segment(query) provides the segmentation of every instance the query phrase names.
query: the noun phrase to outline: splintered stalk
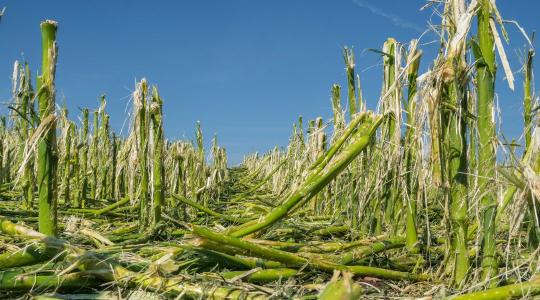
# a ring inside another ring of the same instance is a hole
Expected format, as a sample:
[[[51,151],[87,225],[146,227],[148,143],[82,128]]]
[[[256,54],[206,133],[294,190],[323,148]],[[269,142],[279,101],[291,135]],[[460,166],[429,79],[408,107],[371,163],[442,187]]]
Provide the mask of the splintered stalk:
[[[497,209],[497,200],[493,193],[492,186],[495,175],[496,153],[495,145],[496,137],[494,119],[494,91],[496,70],[493,33],[490,27],[491,10],[491,2],[488,0],[479,1],[480,6],[477,14],[478,22],[478,42],[477,46],[473,48],[476,59],[477,76],[476,77],[478,93],[477,107],[478,141],[479,172],[482,176],[478,178],[480,188],[482,213],[482,280],[489,280],[497,274],[498,266],[496,256],[495,231],[496,233],[495,220]]]
[[[136,128],[138,140],[139,156],[139,164],[141,177],[140,188],[140,197],[139,224],[141,229],[144,229],[148,222],[148,188],[149,182],[147,164],[148,145],[147,144],[148,140],[147,115],[147,103],[146,105],[148,90],[146,79],[143,79],[138,85],[134,95],[135,106],[137,117]]]
[[[525,63],[524,70],[525,75],[524,84],[524,120],[525,142],[526,142],[523,160],[527,160],[530,161],[531,167],[537,175],[540,174],[540,153],[538,153],[538,145],[537,134],[533,139],[532,136],[533,130],[539,130],[539,126],[533,123],[533,116],[532,107],[533,105],[531,83],[533,77],[532,64],[534,54],[534,50],[530,49]],[[529,213],[532,222],[529,228],[529,248],[533,251],[540,245],[540,213],[538,210],[535,198],[532,193],[528,191],[527,199],[528,199]],[[508,202],[512,197],[516,187],[513,186],[506,191],[509,195]]]
[[[157,87],[153,85],[152,100],[150,110],[150,117],[152,122],[153,138],[153,173],[152,171],[153,178],[152,182],[153,186],[153,221],[154,225],[160,222],[162,207],[164,200],[164,193],[165,185],[164,178],[163,153],[164,141],[163,132],[162,109],[163,102],[158,93]]]
[[[83,108],[82,113],[82,127],[81,154],[81,161],[79,169],[80,172],[79,175],[81,179],[81,184],[79,192],[79,202],[80,207],[84,208],[86,200],[88,196],[88,178],[87,174],[88,166],[88,140],[89,118],[89,112],[88,108]]]
[[[396,50],[397,44],[396,40],[392,38],[388,38],[385,42],[383,46],[383,96],[388,96],[383,99],[384,112],[393,111],[395,115],[399,112],[395,110],[399,107],[399,99],[397,99],[395,92],[391,92],[396,81]],[[396,131],[396,121],[395,116],[387,120],[387,124],[383,125],[384,133],[388,139],[392,140]]]
[[[356,79],[357,77],[357,90],[358,98],[357,103],[358,101],[358,106],[357,111],[361,112],[365,112],[366,110],[366,105],[364,102],[361,84],[360,77],[357,73]]]
[[[345,47],[343,51],[343,55],[346,67],[348,89],[349,111],[351,120],[354,114],[358,112],[358,107],[357,107],[355,91],[356,86],[355,81],[355,71],[354,54],[352,49]]]
[[[300,116],[298,118],[298,125],[297,129],[298,129],[297,133],[301,148],[304,144],[304,137],[303,122],[303,118],[304,117]],[[302,147],[301,149],[303,150]]]
[[[441,190],[444,197],[449,204],[449,217],[451,229],[450,233],[451,243],[447,244],[451,258],[446,268],[453,271],[453,284],[458,287],[463,284],[469,268],[469,261],[467,245],[468,213],[468,180],[467,133],[467,122],[466,118],[468,110],[468,88],[467,65],[464,50],[452,50],[448,56],[441,60],[442,66],[439,78],[441,85],[440,91],[442,100],[439,109],[440,113],[441,137],[442,146],[441,153],[442,157],[443,185],[448,187]],[[449,2],[445,8],[448,19],[459,20],[458,2]],[[450,22],[446,29],[449,37],[453,39],[456,34],[455,22]]]
[[[109,193],[109,188],[108,175],[110,167],[110,158],[111,152],[109,134],[109,115],[105,113],[102,113],[102,120],[100,137],[102,148],[100,152],[101,154],[101,161],[100,165],[101,169],[100,188],[100,196],[102,199],[112,197]]]
[[[200,121],[197,121],[196,126],[196,137],[197,147],[197,151],[199,158],[199,159],[202,163],[204,160],[204,152],[203,135]]]
[[[184,176],[184,159],[180,151],[180,145],[178,145],[174,148],[175,154],[175,159],[177,170],[176,175],[177,179],[175,183],[174,194],[178,194],[184,196],[186,195],[186,192]]]
[[[396,78],[398,75],[396,70],[399,64],[398,57],[398,44],[394,38],[388,38],[383,45],[383,74],[382,105],[384,113],[392,113],[392,117],[387,119],[381,126],[383,140],[387,143],[388,150],[386,151],[388,154],[383,163],[387,164],[390,162],[389,170],[385,173],[382,195],[384,207],[384,219],[394,233],[397,227],[392,220],[396,217],[396,213],[401,209],[398,206],[402,203],[397,201],[398,195],[398,190],[396,178],[399,170],[397,169],[396,159],[399,154],[397,150],[400,143],[401,131],[399,127],[401,122],[399,117],[401,113],[400,90],[399,83]],[[381,223],[383,218],[379,216],[376,222]],[[382,224],[378,224],[378,228]]]
[[[341,107],[340,100],[341,102],[341,88],[338,84],[334,84],[331,89],[332,96],[331,101],[332,101],[333,119],[334,129],[333,127],[334,135],[338,135],[345,126],[345,121]]]
[[[110,170],[111,156],[110,142],[109,115],[105,112],[106,102],[106,96],[103,94],[101,98],[99,110],[99,119],[101,123],[98,134],[98,144],[99,146],[96,152],[96,159],[99,164],[98,194],[97,197],[102,198],[100,199],[110,198],[109,189],[108,174]]]
[[[191,157],[195,159],[192,165],[192,175],[194,178],[193,182],[195,183],[192,187],[192,195],[195,195],[198,200],[201,196],[200,188],[203,188],[206,182],[204,176],[200,172],[206,168],[205,154],[204,147],[204,140],[203,133],[200,121],[196,121],[196,143],[197,147],[196,151],[196,156]],[[207,206],[207,197],[203,197],[203,204]]]
[[[5,173],[4,163],[6,160],[4,156],[4,151],[5,149],[4,142],[6,139],[7,132],[6,125],[6,120],[5,116],[1,116],[0,119],[0,136],[2,139],[0,142],[0,183],[5,183],[4,173]]]
[[[533,126],[532,121],[532,92],[531,88],[532,70],[532,63],[534,54],[534,50],[530,49],[528,53],[524,68],[524,73],[525,77],[524,82],[524,120],[525,142],[525,149],[529,149],[529,145],[530,145]]]
[[[31,115],[34,111],[32,98],[34,97],[34,92],[31,85],[31,76],[28,64],[25,64],[23,80],[23,93],[21,96],[21,113],[23,114],[21,130],[22,136],[24,140],[28,141],[33,133],[33,124]],[[29,159],[25,164],[23,178],[23,187],[24,207],[28,209],[32,208],[34,195],[34,186],[33,159]],[[22,154],[24,152],[24,145],[21,145]]]
[[[458,285],[462,284],[467,274],[469,268],[469,264],[467,247],[468,199],[467,156],[467,123],[464,116],[467,109],[467,87],[459,84],[463,75],[463,71],[459,69],[462,62],[457,59],[453,64],[457,66],[455,72],[456,76],[446,89],[446,97],[450,107],[460,107],[461,112],[446,108],[443,112],[443,118],[447,128],[444,133],[444,146],[445,161],[447,164],[447,174],[446,178],[450,181],[450,192],[448,196],[450,201],[450,219],[452,227],[451,237],[452,239],[452,247],[454,258],[454,283]]]
[[[94,200],[96,200],[98,196],[97,194],[98,180],[98,146],[99,124],[99,112],[94,110],[93,117],[93,133],[90,152],[92,177],[91,198]]]
[[[66,136],[64,141],[65,145],[64,144],[65,149],[64,154],[63,178],[64,192],[63,190],[64,198],[64,204],[68,205],[71,200],[70,196],[71,190],[71,161],[72,157],[71,152],[71,130],[72,126],[71,122],[66,121],[66,127],[64,131]],[[67,120],[67,108],[65,108],[64,111],[66,119]]]
[[[111,154],[112,158],[111,179],[111,195],[113,198],[117,198],[121,196],[120,195],[116,193],[116,181],[117,161],[117,137],[115,133],[113,131],[112,138],[112,145]]]
[[[418,186],[418,178],[413,174],[418,156],[418,143],[415,136],[416,126],[418,126],[415,121],[417,83],[418,71],[420,63],[421,51],[415,49],[417,41],[415,39],[414,44],[414,50],[409,54],[413,60],[410,65],[408,71],[408,94],[406,107],[407,119],[407,124],[405,136],[405,143],[406,177],[406,181],[408,192],[408,197],[406,200],[406,242],[408,250],[414,253],[418,253],[417,222],[416,218],[417,208]]]
[[[79,137],[76,133],[76,125],[71,121],[70,132],[72,143],[72,159],[70,163],[71,167],[70,174],[75,181],[74,186],[78,188],[80,185],[80,181],[81,179],[79,175],[81,170],[79,170],[80,164],[79,160],[80,150],[78,146],[79,144]],[[72,201],[71,206],[77,208],[80,204],[79,202],[80,200],[77,192],[74,197],[71,197]]]
[[[39,198],[39,231],[44,234],[52,236],[56,235],[57,229],[57,210],[56,187],[56,165],[57,161],[56,152],[56,130],[54,113],[55,105],[55,89],[54,84],[57,50],[56,40],[57,22],[48,20],[41,23],[42,39],[42,73],[38,80],[39,82],[39,108],[40,126],[46,126],[47,129],[40,140],[38,146],[38,155],[37,159],[38,165],[37,175]]]

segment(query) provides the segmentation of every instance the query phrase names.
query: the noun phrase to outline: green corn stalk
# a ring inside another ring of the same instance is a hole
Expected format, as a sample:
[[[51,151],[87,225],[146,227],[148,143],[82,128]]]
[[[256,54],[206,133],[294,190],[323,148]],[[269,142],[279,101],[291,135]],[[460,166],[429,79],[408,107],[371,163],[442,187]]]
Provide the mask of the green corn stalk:
[[[153,159],[153,173],[152,171],[153,178],[152,182],[153,186],[153,221],[154,225],[161,221],[161,213],[164,200],[165,181],[164,178],[165,175],[163,162],[164,154],[164,141],[163,132],[162,109],[163,102],[160,96],[159,96],[157,88],[153,86],[152,100],[150,108],[150,116],[152,123],[153,136],[154,140]]]
[[[321,157],[323,157],[327,149],[327,136],[325,132],[324,131],[324,122],[322,118],[318,117],[316,120],[317,135],[316,136],[316,156],[317,160]],[[314,201],[313,208],[317,209],[317,213],[320,207],[317,207],[318,204],[319,206],[321,202],[323,198],[323,197],[322,193],[319,193]]]
[[[441,167],[444,173],[442,193],[449,205],[450,234],[451,242],[447,245],[453,260],[449,260],[448,269],[453,271],[453,284],[458,287],[463,284],[469,268],[469,261],[467,245],[468,211],[468,180],[467,133],[467,116],[469,107],[468,102],[468,88],[467,65],[465,55],[465,41],[462,47],[451,48],[447,56],[443,61],[440,75],[441,87],[440,91],[442,102],[439,107],[442,132],[442,147],[441,152],[443,165]],[[459,1],[451,1],[445,6],[446,20],[452,19],[446,27],[449,38],[453,39],[456,34],[455,24],[460,18],[459,14],[461,9]]]
[[[351,120],[359,110],[361,103],[357,104],[356,94],[355,69],[354,54],[352,49],[345,47],[343,51],[343,55],[346,68],[348,86],[348,90],[349,110]],[[353,195],[355,195],[354,189],[355,189],[357,185],[358,171],[358,164],[354,164],[351,169],[351,173],[350,176],[352,180],[351,188],[354,190],[350,192],[351,198],[349,202],[348,200],[345,204],[349,212],[352,217],[352,228],[358,228],[358,201],[355,201]]]
[[[531,156],[537,156],[531,160],[531,164],[534,171],[538,174],[540,173],[540,155],[537,153],[533,153],[538,149],[533,149],[534,146],[531,139],[533,130],[539,130],[538,126],[534,129],[532,107],[533,105],[531,83],[533,76],[532,64],[534,55],[534,50],[530,49],[528,53],[524,71],[525,75],[524,84],[524,121],[525,139],[526,143],[525,148],[525,156],[529,151]],[[533,252],[540,244],[540,220],[539,218],[540,214],[538,210],[536,202],[530,192],[529,192],[527,196],[529,207],[529,214],[531,215],[532,223],[529,229],[529,247]],[[508,193],[513,195],[514,189],[509,189]]]
[[[50,289],[81,289],[88,288],[92,286],[97,286],[100,281],[96,278],[83,272],[75,272],[64,275],[63,276],[35,274],[26,274],[15,271],[6,271],[0,280],[0,289],[7,291],[11,290],[16,291],[21,291],[35,289],[45,290]],[[56,299],[50,297],[40,298],[36,297],[36,299]]]
[[[447,176],[445,176],[450,182],[450,193],[448,194],[450,206],[450,219],[452,227],[451,238],[452,236],[452,246],[454,258],[454,284],[461,285],[467,274],[469,267],[467,246],[468,200],[467,155],[467,123],[464,116],[467,108],[466,87],[461,86],[463,72],[459,69],[454,72],[456,76],[449,85],[446,90],[446,100],[452,108],[444,108],[443,113],[443,122],[447,127],[444,133],[444,150]],[[462,61],[457,59],[453,63],[458,69]]]
[[[117,195],[116,184],[117,160],[117,144],[118,142],[116,134],[113,131],[112,138],[112,146],[111,153],[112,158],[111,171],[111,197],[115,198],[119,198],[122,196],[118,193]]]
[[[72,150],[71,171],[71,175],[75,181],[74,185],[77,189],[81,187],[80,182],[81,181],[80,174],[80,162],[79,160],[80,150],[78,146],[79,144],[79,137],[76,133],[76,125],[73,123],[71,123],[70,129],[70,134],[72,138]],[[80,199],[79,195],[81,191],[77,190],[74,197],[72,197],[72,202],[70,205],[75,208],[78,208],[80,204]]]
[[[139,224],[141,229],[144,229],[148,222],[148,202],[149,196],[148,191],[149,183],[147,163],[148,145],[147,147],[148,139],[147,103],[146,105],[148,90],[147,82],[144,78],[139,84],[136,93],[140,93],[135,98],[139,100],[136,107],[138,120],[136,129],[138,137],[139,157],[140,175],[141,173],[140,181],[140,195]]]
[[[355,71],[354,54],[352,49],[345,47],[343,51],[343,55],[346,67],[348,89],[349,111],[352,120],[353,115],[358,112],[358,107],[356,102],[355,87],[356,89],[355,76]]]
[[[25,63],[23,82],[22,84],[23,88],[21,98],[21,112],[23,116],[21,127],[21,135],[24,140],[29,140],[33,133],[33,123],[31,115],[33,112],[32,99],[34,96],[34,92],[31,83],[31,76],[28,64]],[[32,208],[34,193],[34,182],[33,161],[30,157],[24,168],[23,181],[23,186],[24,208],[28,209]],[[22,154],[24,151],[24,146],[21,144],[22,150]]]
[[[285,281],[290,278],[294,276],[298,273],[298,270],[293,269],[289,268],[276,268],[272,269],[262,269],[255,272],[249,272],[249,275],[242,279],[248,282],[263,284],[275,281]],[[231,271],[219,274],[225,279],[229,279],[246,274],[246,271]]]
[[[313,134],[315,131],[315,120],[312,119],[308,121],[307,135],[308,137],[308,143],[310,143],[312,142]]]
[[[325,287],[317,297],[318,300],[332,300],[336,299],[343,300],[351,300],[360,299],[363,292],[362,287],[355,282],[352,278],[352,274],[344,272],[342,278],[339,278],[340,272],[336,270],[331,280]]]
[[[343,115],[343,111],[342,111],[340,102],[341,100],[341,88],[338,84],[334,84],[331,89],[332,96],[331,101],[332,101],[333,119],[334,128],[333,129],[333,136],[338,136],[341,132],[345,126],[345,119]]]
[[[10,183],[12,181],[11,176],[11,167],[13,163],[12,157],[13,149],[7,145],[6,150],[5,156],[6,156],[4,168],[4,179],[6,183]],[[8,133],[8,129],[6,126],[6,134]]]
[[[102,148],[100,152],[101,161],[100,192],[101,199],[113,197],[109,193],[109,179],[108,175],[110,167],[111,160],[110,159],[111,151],[109,135],[109,115],[103,112],[101,119],[102,120],[100,137]]]
[[[469,172],[472,176],[469,176],[469,187],[472,189],[476,189],[477,185],[478,173],[478,148],[477,150],[478,142],[478,137],[475,130],[472,129],[476,126],[476,118],[467,118],[468,122],[469,132],[468,159],[468,164]],[[468,112],[476,112],[476,101],[468,101]],[[472,95],[469,91],[468,99],[472,99]]]
[[[177,175],[176,173],[177,180],[175,184],[174,193],[177,194],[181,195],[185,197],[186,195],[184,168],[183,166],[184,162],[184,159],[182,155],[180,150],[181,146],[179,145],[178,144],[175,148],[175,158],[177,169]]]
[[[525,142],[525,149],[528,149],[531,141],[531,136],[533,127],[532,122],[532,93],[531,89],[532,71],[532,63],[534,54],[534,50],[530,49],[528,52],[527,57],[524,68],[525,79],[524,82],[524,120]]]
[[[109,115],[105,112],[106,102],[106,98],[103,94],[100,99],[99,115],[100,125],[97,135],[97,144],[99,145],[96,150],[96,160],[99,166],[96,170],[97,181],[96,186],[97,190],[96,192],[98,197],[102,199],[111,198],[109,191],[108,172],[109,174],[111,161],[110,159],[111,153],[110,142]]]
[[[429,100],[428,107],[430,138],[430,143],[431,149],[430,154],[430,165],[432,170],[433,184],[434,187],[439,188],[443,185],[444,177],[441,167],[443,164],[443,160],[441,156],[441,134],[442,136],[441,123],[439,109],[440,104],[438,100],[433,98]]]
[[[67,120],[68,112],[67,108],[64,108],[64,113],[66,121],[65,128],[65,138],[64,143],[65,151],[64,149],[63,174],[63,180],[64,192],[63,190],[64,198],[64,204],[68,205],[71,201],[70,197],[71,191],[70,189],[71,185],[71,162],[72,158],[71,151],[71,129],[72,124]]]
[[[460,295],[450,298],[456,300],[493,300],[520,299],[526,299],[537,298],[533,296],[540,294],[540,277],[537,276],[527,281],[480,291]]]
[[[383,87],[382,94],[387,95],[386,99],[383,99],[383,112],[394,111],[395,113],[397,99],[396,92],[389,93],[396,81],[396,50],[397,44],[396,40],[392,38],[388,38],[384,43],[382,52],[384,53],[383,58]],[[387,138],[391,140],[395,136],[396,128],[396,120],[395,117],[387,120],[387,124],[383,125]]]
[[[118,188],[117,189],[118,198],[124,197],[126,194],[127,193],[126,188],[126,169],[125,167],[121,167],[119,171],[117,171],[118,174],[116,178],[117,178],[118,183],[117,184]]]
[[[410,43],[414,45],[414,50],[409,54],[412,59],[408,71],[408,91],[406,107],[407,121],[407,125],[405,135],[405,149],[406,181],[408,193],[408,197],[406,205],[406,242],[408,250],[412,253],[418,253],[417,222],[416,218],[417,208],[418,186],[418,178],[413,174],[415,165],[419,155],[417,153],[419,145],[416,140],[415,133],[417,125],[415,121],[417,83],[418,71],[420,63],[421,51],[416,49],[416,39]]]
[[[196,126],[196,136],[197,148],[198,158],[200,162],[204,161],[204,152],[203,135],[200,121],[197,121]]]
[[[56,152],[56,133],[54,116],[55,100],[54,81],[55,75],[57,50],[56,39],[57,23],[53,21],[48,20],[41,23],[42,41],[42,74],[38,77],[39,93],[39,108],[40,126],[47,126],[47,122],[49,122],[48,128],[39,142],[38,147],[38,155],[37,159],[38,167],[37,178],[39,197],[39,215],[38,219],[39,227],[39,232],[51,236],[55,236],[57,232],[57,214],[56,185],[56,165],[57,161]]]
[[[300,145],[300,150],[303,152],[305,148],[305,141],[303,125],[303,118],[304,117],[300,116],[298,118],[298,134]]]
[[[481,200],[482,214],[482,280],[489,280],[498,273],[498,265],[496,256],[495,232],[496,234],[495,220],[497,209],[497,202],[492,190],[492,184],[495,176],[496,154],[495,144],[496,140],[495,125],[493,120],[494,108],[494,91],[496,70],[493,33],[490,27],[491,8],[491,4],[489,0],[482,0],[478,2],[480,6],[477,14],[478,24],[478,43],[473,43],[473,48],[476,60],[478,97],[477,101],[479,165],[479,174],[483,174],[478,180],[481,193],[483,195]]]
[[[525,150],[523,154],[523,160],[528,162],[536,174],[540,173],[539,156],[535,147],[536,143],[532,137],[533,130],[538,130],[538,127],[535,128],[535,123],[533,123],[533,113],[532,108],[534,105],[532,97],[532,90],[531,83],[533,76],[532,64],[535,50],[531,49],[528,52],[524,67],[524,96],[523,100],[524,112],[524,124]],[[528,242],[530,250],[533,251],[540,245],[540,222],[537,204],[531,191],[527,191],[526,196],[529,208],[528,216],[530,225],[529,224]],[[516,191],[516,186],[511,186],[506,191],[505,196],[508,195],[508,197],[501,208],[503,210],[511,199]]]
[[[384,113],[393,112],[392,117],[387,119],[382,125],[383,138],[388,142],[388,148],[389,158],[383,160],[384,168],[390,168],[386,174],[383,195],[382,195],[384,207],[384,217],[387,224],[391,226],[392,230],[395,231],[396,227],[392,221],[395,217],[395,213],[398,211],[397,204],[397,183],[396,178],[398,171],[396,167],[397,160],[395,158],[396,150],[399,143],[399,138],[400,134],[399,129],[399,124],[396,120],[400,113],[400,105],[399,92],[396,84],[397,48],[398,46],[396,40],[392,38],[388,38],[383,45],[383,88],[382,93],[384,98],[382,103]],[[382,217],[378,217],[378,223],[382,223]],[[387,166],[389,162],[392,166]]]
[[[0,137],[2,137],[2,139],[0,142],[0,183],[5,183],[5,178],[4,174],[5,172],[4,163],[6,160],[4,156],[5,150],[4,142],[6,139],[7,132],[6,125],[6,120],[5,116],[1,116],[0,119]]]
[[[360,77],[357,73],[357,87],[358,109],[356,109],[360,112],[365,112],[366,110],[366,105],[364,102],[361,84]]]
[[[79,189],[79,199],[77,202],[79,203],[80,207],[84,208],[86,200],[88,196],[88,142],[89,120],[89,112],[88,108],[83,108],[82,113],[83,117],[82,122],[83,129],[82,127],[81,154],[81,160],[79,168],[79,176],[81,179],[81,185]]]
[[[196,146],[197,144],[196,154],[193,158],[194,160],[192,166],[192,177],[193,179],[192,194],[197,196],[199,199],[201,195],[198,193],[198,189],[199,189],[205,185],[205,176],[204,172],[206,168],[205,159],[205,155],[203,139],[203,134],[200,121],[197,121],[196,126]],[[208,205],[206,197],[203,200],[204,205],[207,206]]]
[[[94,111],[93,116],[93,132],[90,150],[91,172],[92,174],[91,199],[96,200],[98,196],[97,192],[98,184],[97,185],[98,179],[98,169],[99,159],[98,155],[99,129],[99,111]]]
[[[12,117],[14,125],[12,129],[14,129],[19,134],[18,141],[19,146],[17,150],[19,156],[24,157],[25,134],[24,130],[25,122],[25,114],[22,109],[23,104],[24,100],[24,86],[25,78],[24,69],[20,65],[18,61],[15,61],[13,70],[12,87],[12,95],[16,108],[13,109],[13,115]],[[21,206],[25,207],[26,205],[25,201],[23,201]],[[24,190],[24,180],[22,183],[23,192]]]

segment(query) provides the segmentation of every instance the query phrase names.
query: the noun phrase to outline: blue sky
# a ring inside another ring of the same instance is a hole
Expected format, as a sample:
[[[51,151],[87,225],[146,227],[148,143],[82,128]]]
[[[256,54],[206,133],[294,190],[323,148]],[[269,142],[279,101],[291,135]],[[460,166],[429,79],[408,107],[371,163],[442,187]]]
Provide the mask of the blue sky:
[[[381,85],[380,57],[365,49],[380,48],[387,37],[393,37],[402,43],[418,36],[429,20],[438,21],[432,10],[418,11],[426,2],[421,0],[300,0],[256,1],[252,0],[210,1],[206,0],[178,1],[101,0],[87,1],[60,0],[48,1],[0,0],[0,7],[7,6],[6,13],[0,24],[0,101],[5,102],[10,98],[10,79],[14,59],[27,59],[34,73],[40,68],[40,20],[53,19],[59,22],[58,43],[60,48],[57,71],[57,103],[62,104],[65,99],[73,119],[78,112],[77,107],[97,107],[99,95],[106,93],[112,128],[119,132],[126,117],[126,107],[136,79],[144,77],[158,86],[164,99],[165,129],[167,138],[193,138],[196,120],[201,120],[206,142],[216,133],[220,144],[227,149],[232,163],[240,162],[244,154],[256,151],[264,152],[276,145],[283,146],[287,143],[292,125],[300,114],[306,120],[321,116],[326,119],[331,118],[330,87],[334,82],[345,86],[345,75],[341,49],[345,45],[354,47],[357,64],[369,108],[375,108]],[[516,73],[516,90],[512,93],[501,80],[497,87],[503,120],[502,129],[507,138],[519,137],[521,130],[522,75]],[[515,19],[529,32],[540,29],[538,15],[540,1],[531,0],[500,1],[498,5],[504,19]],[[512,42],[506,48],[515,72],[521,67],[517,56],[527,43],[513,25],[507,25]],[[423,69],[427,66],[437,48],[436,44],[424,45]],[[435,37],[426,35],[422,42],[429,43]],[[504,74],[500,67],[499,78]]]

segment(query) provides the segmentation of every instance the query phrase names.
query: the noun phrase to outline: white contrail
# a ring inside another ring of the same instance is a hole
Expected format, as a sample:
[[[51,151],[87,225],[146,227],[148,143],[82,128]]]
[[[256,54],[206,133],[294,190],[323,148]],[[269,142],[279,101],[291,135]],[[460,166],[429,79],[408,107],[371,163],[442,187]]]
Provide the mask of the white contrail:
[[[363,0],[353,0],[353,3],[360,7],[368,9],[372,13],[376,15],[380,16],[389,20],[395,25],[404,28],[412,29],[418,32],[423,32],[424,30],[423,28],[415,24],[402,19],[398,16],[388,13],[370,4]]]

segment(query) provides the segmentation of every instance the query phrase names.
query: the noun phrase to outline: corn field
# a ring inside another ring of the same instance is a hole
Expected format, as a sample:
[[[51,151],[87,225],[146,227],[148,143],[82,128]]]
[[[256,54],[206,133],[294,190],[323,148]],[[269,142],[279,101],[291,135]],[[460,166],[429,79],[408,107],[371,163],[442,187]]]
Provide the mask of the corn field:
[[[287,146],[245,156],[241,164],[231,168],[225,150],[214,136],[210,147],[205,149],[201,123],[195,124],[195,140],[168,140],[163,123],[163,100],[156,85],[143,78],[132,88],[129,132],[120,135],[110,128],[106,96],[100,96],[94,107],[85,107],[76,112],[57,106],[55,88],[56,63],[62,41],[57,38],[58,22],[47,20],[41,23],[42,60],[37,77],[30,72],[33,62],[15,61],[12,75],[12,98],[0,122],[0,299],[456,299],[494,299],[531,298],[540,293],[540,128],[533,72],[534,48],[526,47],[520,76],[513,76],[504,47],[510,40],[494,0],[448,0],[439,2],[442,23],[429,28],[441,41],[437,57],[425,58],[418,40],[401,41],[388,37],[377,52],[382,66],[381,91],[376,110],[368,110],[352,48],[342,49],[347,87],[329,86],[331,118],[295,122]],[[523,133],[510,142],[499,133],[496,78],[503,78],[515,93],[522,93],[517,81],[522,80],[523,120]]]

